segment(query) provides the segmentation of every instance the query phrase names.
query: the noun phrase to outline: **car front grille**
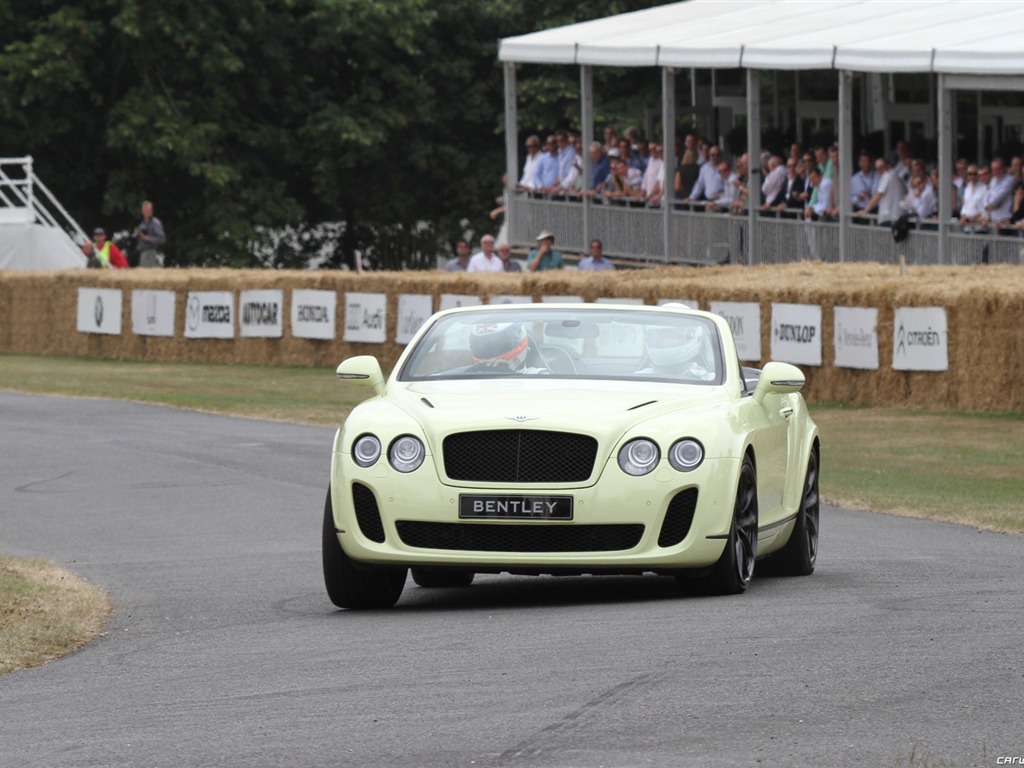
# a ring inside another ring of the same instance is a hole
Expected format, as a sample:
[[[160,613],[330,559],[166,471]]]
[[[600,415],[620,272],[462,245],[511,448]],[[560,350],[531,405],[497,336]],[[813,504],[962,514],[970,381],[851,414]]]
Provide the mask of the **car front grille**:
[[[367,487],[359,483],[353,483],[352,489],[354,509],[359,527],[363,535],[370,540],[382,544],[385,540],[385,534],[376,499],[372,491]]]
[[[447,476],[452,480],[497,483],[554,483],[583,482],[591,476],[597,454],[598,441],[590,436],[562,432],[512,429],[466,432],[449,435],[443,442],[444,465]]]
[[[659,547],[670,547],[681,543],[687,535],[691,527],[697,504],[698,488],[690,488],[677,493],[670,502],[663,522],[658,541]]]
[[[540,524],[530,525],[508,524],[438,523],[414,521],[399,521],[395,524],[403,544],[416,548],[466,551],[547,553],[552,552],[593,552],[630,550],[639,543],[644,531],[643,524],[600,524],[566,525]]]

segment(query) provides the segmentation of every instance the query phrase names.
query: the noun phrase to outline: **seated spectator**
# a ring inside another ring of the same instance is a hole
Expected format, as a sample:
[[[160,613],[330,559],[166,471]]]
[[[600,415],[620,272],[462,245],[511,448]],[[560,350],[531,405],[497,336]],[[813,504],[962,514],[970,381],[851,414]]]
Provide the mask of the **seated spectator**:
[[[456,241],[455,250],[456,255],[447,261],[445,269],[449,272],[460,271],[467,271],[470,253],[468,243],[464,240]]]
[[[508,272],[521,272],[522,268],[518,261],[511,259],[511,250],[509,244],[501,244],[498,249],[498,255],[502,262],[503,271]]]
[[[593,239],[589,246],[589,255],[583,258],[578,264],[579,271],[596,271],[615,270],[614,264],[606,258],[603,257],[603,245],[602,241],[598,239]]]
[[[537,237],[538,246],[529,252],[527,263],[528,269],[532,272],[562,269],[564,265],[562,255],[553,249],[554,234],[548,230],[543,230]]]
[[[972,164],[967,167],[967,182],[964,189],[958,224],[966,232],[972,232],[979,227],[984,227],[984,202],[987,191],[986,179],[988,174],[988,168],[984,169],[985,173],[983,178],[982,170],[979,166]]]
[[[741,187],[737,175],[725,161],[718,164],[718,172],[721,182],[720,191],[713,197],[709,197],[704,208],[709,212],[719,211],[729,213],[733,204],[739,199]]]
[[[629,166],[621,157],[612,158],[612,171],[604,191],[604,196],[609,203],[616,205],[624,205],[630,200],[639,199],[642,178],[638,170]]]
[[[935,194],[930,180],[925,177],[914,177],[912,181],[912,194],[908,194],[907,198],[908,206],[907,211],[912,217],[924,220],[932,218],[937,215],[937,203]]]
[[[500,258],[493,251],[495,239],[491,234],[485,234],[481,239],[481,250],[476,253],[470,258],[466,271],[469,272],[499,272],[504,271],[504,266]]]

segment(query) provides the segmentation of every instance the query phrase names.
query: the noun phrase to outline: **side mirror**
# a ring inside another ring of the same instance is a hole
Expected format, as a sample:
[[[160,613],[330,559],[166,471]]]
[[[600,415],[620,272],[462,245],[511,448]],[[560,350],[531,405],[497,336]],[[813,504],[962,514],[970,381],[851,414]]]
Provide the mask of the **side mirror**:
[[[803,386],[806,379],[802,371],[794,365],[778,362],[770,362],[763,368],[752,397],[760,403],[766,395],[771,394],[780,395],[798,392]]]
[[[350,381],[357,384],[371,387],[376,395],[380,395],[384,389],[384,379],[380,365],[376,358],[368,355],[351,357],[343,361],[338,367],[336,371],[337,378]]]

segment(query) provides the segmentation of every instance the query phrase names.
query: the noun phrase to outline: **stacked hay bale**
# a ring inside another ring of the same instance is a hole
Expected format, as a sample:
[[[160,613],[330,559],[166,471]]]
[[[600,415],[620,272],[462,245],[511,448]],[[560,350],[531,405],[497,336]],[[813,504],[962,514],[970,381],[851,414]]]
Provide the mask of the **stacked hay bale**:
[[[814,304],[822,307],[822,366],[803,366],[807,376],[806,397],[813,402],[831,401],[862,405],[906,404],[972,410],[1024,410],[1024,272],[1014,266],[912,267],[903,274],[895,267],[872,264],[799,263],[781,266],[692,268],[680,267],[595,273],[567,271],[541,273],[345,272],[270,271],[216,269],[34,272],[0,272],[0,352],[84,356],[176,362],[215,362],[334,367],[343,358],[359,354],[376,355],[387,370],[405,347],[395,341],[400,294],[429,295],[436,309],[444,293],[477,297],[485,304],[502,295],[528,296],[534,301],[557,296],[581,297],[587,303],[602,298],[640,299],[650,305],[664,299],[693,299],[704,310],[714,301],[755,302],[761,309],[762,361],[770,359],[772,303]],[[282,338],[189,339],[183,336],[189,291],[231,291],[237,304],[240,290],[271,289],[283,290],[285,307],[291,307],[294,289],[317,289],[338,292],[337,332],[333,340],[293,338],[289,314],[285,312]],[[901,307],[944,307],[947,313],[949,369],[944,372],[897,371],[892,368],[894,310]],[[861,370],[835,367],[833,308],[862,307],[878,309],[879,370]],[[80,333],[75,329],[78,287],[115,288],[123,291],[121,336]],[[345,293],[379,293],[387,295],[387,335],[384,344],[344,342]],[[140,336],[131,331],[131,293],[133,289],[174,290],[176,305],[174,337]]]

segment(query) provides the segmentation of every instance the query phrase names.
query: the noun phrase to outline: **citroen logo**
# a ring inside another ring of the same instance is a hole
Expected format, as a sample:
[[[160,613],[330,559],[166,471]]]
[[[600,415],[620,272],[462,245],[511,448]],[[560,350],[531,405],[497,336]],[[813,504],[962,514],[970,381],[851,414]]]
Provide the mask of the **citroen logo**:
[[[513,415],[511,416],[505,416],[506,419],[512,420],[516,422],[523,422],[531,420],[535,420],[540,418],[536,416],[522,415]]]

